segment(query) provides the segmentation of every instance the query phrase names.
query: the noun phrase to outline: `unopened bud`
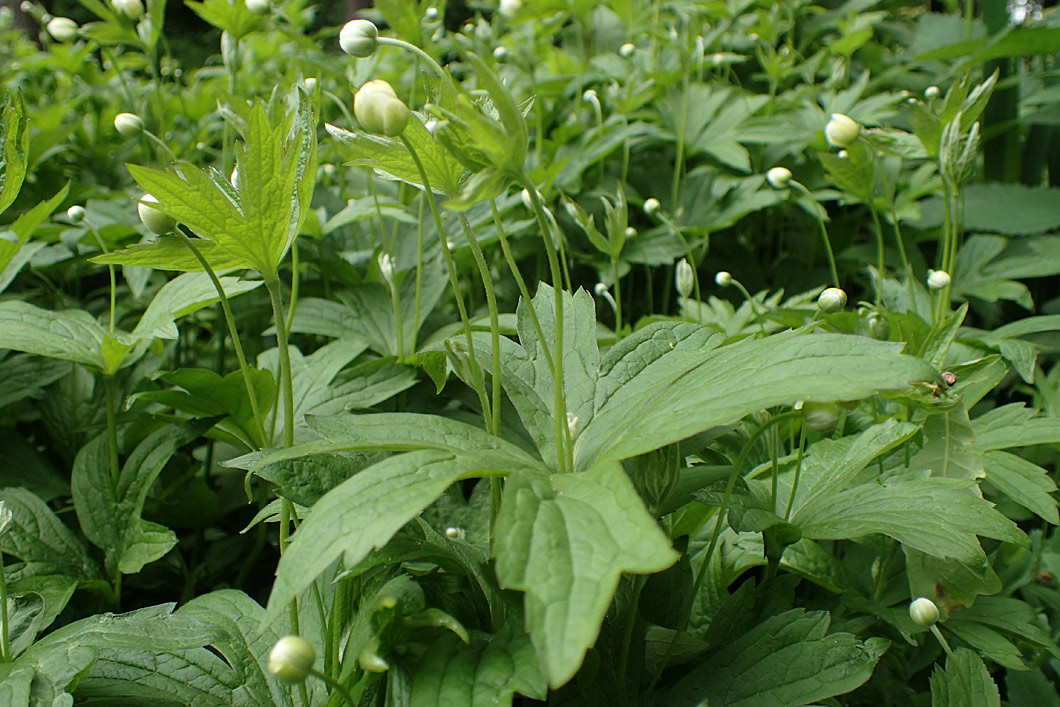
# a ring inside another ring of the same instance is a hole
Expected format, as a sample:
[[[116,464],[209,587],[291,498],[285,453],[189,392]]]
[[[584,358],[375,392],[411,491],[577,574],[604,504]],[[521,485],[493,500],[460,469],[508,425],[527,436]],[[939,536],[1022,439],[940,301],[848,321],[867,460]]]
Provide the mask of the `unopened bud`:
[[[675,286],[678,292],[682,297],[686,298],[690,297],[694,287],[694,274],[691,266],[686,259],[682,259],[677,265],[675,269]]]
[[[844,307],[847,301],[847,294],[840,288],[831,287],[824,290],[819,297],[817,301],[818,308],[823,312],[829,314],[841,311]]]
[[[356,94],[354,100],[354,114],[366,131],[390,137],[395,137],[401,134],[407,125],[411,114],[408,108],[397,96],[390,84],[381,80],[374,80],[366,83]]]
[[[792,173],[787,169],[783,167],[774,167],[767,172],[766,177],[768,183],[775,189],[782,189],[787,188],[792,177]]]
[[[254,14],[261,15],[267,14],[271,10],[270,0],[245,0],[245,4],[248,10]]]
[[[650,198],[644,202],[643,209],[646,214],[651,217],[655,215],[661,207],[659,200],[655,198]]]
[[[122,136],[128,138],[136,136],[143,132],[144,126],[142,119],[138,115],[131,113],[119,113],[114,120],[114,125],[117,132]]]
[[[631,58],[634,54],[636,50],[636,46],[632,43],[624,43],[619,49],[619,55],[623,58],[627,59]]]
[[[273,647],[269,654],[268,671],[280,681],[286,683],[299,683],[304,681],[310,673],[316,660],[315,650],[309,642],[299,636],[287,636],[280,639]]]
[[[68,219],[76,224],[85,218],[86,212],[82,205],[74,205],[69,208],[66,213]]]
[[[375,24],[368,20],[362,19],[355,19],[346,23],[340,32],[339,41],[341,49],[346,53],[355,57],[364,58],[372,55],[376,49],[378,37],[378,30]]]
[[[940,270],[928,270],[927,284],[930,289],[939,290],[946,288],[951,284],[951,278],[947,272]]]
[[[939,610],[935,603],[930,599],[925,597],[919,597],[910,603],[909,608],[910,617],[917,625],[926,627],[935,624],[939,618]]]
[[[499,14],[506,19],[512,19],[518,14],[522,7],[522,3],[521,0],[501,0],[499,6]]]
[[[843,114],[836,113],[832,115],[825,129],[826,138],[831,145],[842,148],[850,145],[859,137],[861,130],[860,125],[855,121],[849,117]]]
[[[133,20],[137,20],[144,15],[144,6],[141,0],[112,0],[112,4],[114,8],[118,13],[127,17]]]
[[[729,272],[725,271],[721,271],[716,274],[715,279],[715,283],[720,287],[727,287],[731,284],[733,280],[732,276]]]
[[[55,40],[65,43],[73,40],[79,35],[79,28],[78,24],[69,18],[61,17],[55,17],[46,23],[46,30]]]
[[[171,232],[176,224],[175,220],[160,210],[149,205],[151,203],[159,203],[157,198],[150,194],[146,193],[141,197],[141,202],[138,206],[138,213],[141,221],[153,234],[162,235]]]
[[[933,85],[924,90],[924,95],[925,99],[929,100],[933,100],[938,98],[941,94],[939,87]]]

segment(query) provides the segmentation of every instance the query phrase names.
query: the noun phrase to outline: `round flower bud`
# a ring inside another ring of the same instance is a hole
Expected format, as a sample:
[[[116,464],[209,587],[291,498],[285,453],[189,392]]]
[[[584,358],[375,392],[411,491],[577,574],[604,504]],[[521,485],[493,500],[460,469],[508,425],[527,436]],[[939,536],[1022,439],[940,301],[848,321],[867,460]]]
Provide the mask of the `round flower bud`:
[[[62,17],[53,17],[46,25],[47,32],[56,40],[60,42],[68,42],[73,40],[79,35],[79,27],[76,22],[68,18]]]
[[[340,32],[339,39],[340,46],[344,52],[356,57],[364,58],[373,54],[377,45],[378,29],[371,21],[363,19],[355,19],[345,24]]]
[[[149,205],[151,203],[159,203],[157,199],[151,194],[145,193],[141,198],[141,202],[138,206],[138,213],[141,221],[153,234],[162,235],[171,232],[176,224],[175,220],[158,209]]]
[[[831,115],[831,119],[828,123],[825,130],[826,138],[831,145],[842,148],[850,145],[859,137],[861,129],[860,125],[856,121],[845,115],[836,113]]]
[[[787,188],[792,177],[792,173],[787,169],[783,167],[774,167],[767,172],[766,177],[768,183],[775,189],[782,189]]]
[[[316,659],[316,654],[312,645],[303,638],[296,636],[285,636],[274,645],[269,654],[268,667],[269,672],[281,682],[288,683],[301,683],[308,677]]]
[[[577,438],[577,436],[580,431],[581,424],[578,416],[573,413],[569,412],[566,414],[567,420],[567,427],[569,436],[573,440]]]
[[[315,93],[318,83],[318,79],[314,77],[307,77],[302,83],[304,88],[307,93],[311,94]]]
[[[506,19],[512,19],[518,14],[522,7],[522,3],[521,0],[501,0],[499,6],[499,14]]]
[[[951,277],[944,271],[928,270],[927,285],[931,290],[940,290],[948,287],[951,283]]]
[[[142,119],[137,114],[127,113],[119,113],[114,120],[114,125],[117,132],[122,136],[128,138],[134,137],[142,133],[144,126]]]
[[[85,209],[79,205],[74,205],[69,208],[66,214],[68,219],[72,222],[77,223],[83,220],[86,214]]]
[[[654,198],[650,198],[644,202],[643,209],[648,216],[654,216],[660,209],[661,205],[658,199]]]
[[[926,627],[934,624],[938,621],[939,615],[939,610],[935,603],[930,599],[925,597],[919,597],[910,603],[909,610],[910,616],[914,623],[920,626]]]
[[[141,0],[112,0],[112,4],[116,12],[133,20],[137,20],[144,15],[144,6]]]
[[[835,428],[839,418],[839,409],[835,402],[827,402],[805,401],[802,407],[804,424],[810,431],[827,432]]]
[[[503,61],[507,58],[508,52],[507,48],[503,46],[497,46],[493,51],[494,58],[498,61]]]
[[[682,259],[677,265],[675,269],[675,286],[680,295],[685,298],[689,298],[694,288],[694,274],[691,266],[686,259]]]
[[[424,17],[427,22],[432,22],[438,18],[439,14],[437,7],[428,7],[425,11]]]
[[[594,292],[596,296],[602,296],[608,292],[608,288],[605,282],[598,282],[594,287]]]
[[[634,227],[630,226],[625,229],[624,235],[627,239],[635,237],[637,235],[637,231]]]
[[[890,323],[886,317],[877,313],[869,316],[868,321],[869,332],[872,337],[878,340],[886,340],[889,338],[891,329]]]
[[[247,8],[251,13],[259,15],[267,14],[271,10],[270,0],[245,0],[245,4]]]
[[[354,100],[354,115],[366,131],[390,137],[395,137],[401,134],[407,125],[411,114],[408,108],[396,95],[392,87],[385,81],[375,80],[367,83],[356,93]]]
[[[933,100],[939,98],[941,94],[939,87],[933,85],[924,90],[924,95],[925,99],[929,100]]]
[[[841,311],[844,307],[847,301],[847,294],[840,288],[831,287],[824,290],[819,297],[817,301],[818,306],[821,311],[829,314]]]
[[[845,150],[841,150],[837,153],[837,157],[842,160],[848,159],[849,155],[848,151],[844,149]]]
[[[454,526],[446,528],[445,533],[446,537],[452,540],[466,540],[466,530],[463,528]]]
[[[628,59],[632,57],[636,50],[636,46],[632,43],[624,43],[619,49],[619,55],[623,58]]]
[[[716,274],[715,279],[715,283],[720,287],[727,287],[732,284],[733,280],[732,276],[729,272],[725,271],[721,271]]]

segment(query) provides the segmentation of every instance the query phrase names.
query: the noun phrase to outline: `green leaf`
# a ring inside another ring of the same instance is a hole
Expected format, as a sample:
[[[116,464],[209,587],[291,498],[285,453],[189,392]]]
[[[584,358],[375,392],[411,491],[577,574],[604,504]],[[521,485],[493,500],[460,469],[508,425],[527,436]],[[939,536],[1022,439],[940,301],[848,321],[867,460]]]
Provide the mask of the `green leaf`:
[[[227,0],[205,0],[201,2],[196,2],[192,0],[185,0],[185,5],[191,9],[205,21],[223,31],[227,32],[233,39],[238,40],[253,31],[262,29],[266,26],[267,18],[250,12],[246,7],[245,3],[240,1],[234,2]]]
[[[846,155],[842,157],[830,152],[822,152],[817,155],[827,170],[831,179],[837,186],[864,201],[871,200],[875,187],[875,159],[868,146],[860,140],[845,148]]]
[[[175,320],[219,301],[219,297],[211,280],[205,273],[185,273],[169,281],[158,291],[132,332],[132,337],[174,339],[178,336]],[[261,285],[262,281],[243,281],[235,277],[222,277],[218,279],[228,299],[253,290]]]
[[[1056,499],[1051,494],[1057,490],[1056,484],[1045,469],[1016,455],[1001,451],[990,451],[983,455],[986,471],[986,480],[1012,500],[1030,510],[1053,525],[1060,525]]]
[[[526,624],[549,684],[555,688],[565,683],[579,670],[586,651],[594,644],[622,572],[643,574],[661,571],[675,562],[679,557],[646,508],[619,464],[605,463],[580,474],[521,474],[508,478],[496,523],[494,552],[498,580],[503,588],[525,591]]]
[[[78,698],[94,698],[118,705],[179,704],[218,707],[257,707],[261,705],[289,706],[294,704],[291,690],[274,679],[267,671],[268,653],[277,640],[289,631],[286,618],[259,631],[263,610],[255,601],[240,591],[228,589],[216,591],[195,598],[179,609],[174,616],[199,622],[214,633],[209,648],[189,648],[158,651],[132,656],[125,651],[102,651],[77,690]],[[308,683],[313,704],[323,703],[325,690]]]
[[[435,707],[439,705],[458,705],[470,707],[511,707],[513,693],[517,692],[533,699],[544,700],[547,693],[547,685],[537,666],[538,661],[532,645],[516,621],[510,619],[497,633],[487,639],[480,634],[474,634],[470,645],[466,645],[455,636],[445,635],[429,647],[413,674],[410,707]]]
[[[982,454],[976,449],[974,433],[963,403],[959,403],[954,407],[945,411],[928,415],[923,426],[925,440],[921,449],[910,461],[909,468],[926,470],[935,478],[979,479],[985,475]]]
[[[52,198],[41,202],[18,217],[10,226],[10,230],[15,234],[16,240],[13,242],[0,239],[0,292],[3,292],[25,264],[43,247],[44,243],[34,243],[26,245],[27,241],[36,230],[52,213],[66,197],[69,190],[69,183],[62,187]]]
[[[975,440],[974,445],[977,450],[986,451],[1041,444],[1055,444],[1060,442],[1060,420],[1049,417],[1037,417],[1034,411],[1026,408],[1023,403],[1014,403],[995,408],[975,419],[972,423]]]
[[[968,303],[963,303],[960,308],[933,330],[921,347],[920,356],[931,365],[936,368],[941,368],[945,360],[951,346],[968,311]]]
[[[78,310],[48,311],[22,301],[11,300],[0,303],[0,347],[83,364],[91,368],[103,369],[107,366],[102,355],[103,340],[106,334],[104,328],[86,311]]]
[[[346,566],[356,565],[371,550],[381,548],[408,522],[434,501],[452,484],[460,479],[508,471],[513,467],[506,451],[485,449],[475,452],[456,453],[437,449],[416,451],[388,458],[362,471],[335,488],[320,499],[294,535],[291,543],[281,558],[263,622],[268,624],[286,610],[290,602],[335,560],[343,556]]]
[[[761,705],[803,705],[821,702],[830,697],[850,692],[868,680],[876,664],[891,643],[883,638],[871,638],[863,642],[848,633],[827,634],[830,618],[827,612],[795,609],[772,617],[708,657],[703,664],[686,675],[668,695],[666,704],[675,707],[693,707],[709,703],[731,707],[757,707]]]
[[[70,363],[61,360],[42,358],[28,354],[16,354],[7,357],[0,364],[0,379],[4,380],[4,387],[0,394],[0,408],[27,398],[38,399],[44,397],[44,388],[68,374],[71,368]],[[0,486],[5,485],[0,481]]]
[[[3,151],[0,158],[0,213],[4,212],[14,201],[19,194],[27,169],[30,137],[23,93],[19,90],[12,95],[6,96],[5,105],[1,114]]]
[[[9,638],[10,644],[10,655],[16,657],[33,643],[39,631],[43,629],[42,620],[45,607],[44,599],[38,594],[30,592],[22,594],[11,593],[6,596],[7,605],[5,616],[7,623],[4,628]]]
[[[89,556],[86,547],[43,501],[30,491],[20,488],[0,488],[0,500],[13,515],[13,520],[0,536],[0,551],[36,566],[36,574],[55,574],[88,579],[97,579],[103,577],[99,569]]]
[[[88,260],[94,263],[146,267],[162,270],[190,272],[203,272],[204,268],[180,237],[162,236],[154,244],[136,245],[126,249],[92,257]],[[220,246],[216,243],[201,239],[192,239],[195,246],[215,272],[248,267],[245,256]]]
[[[1041,707],[1060,707],[1060,696],[1052,683],[1039,667],[1027,672],[1008,671],[1005,676],[1005,683],[1007,695],[1010,704],[1015,705],[1023,704]]]
[[[937,665],[931,676],[930,681],[932,700],[932,707],[1000,707],[1000,698],[998,689],[982,660],[972,651],[963,647],[957,647],[953,656],[947,659],[945,670]]]
[[[601,459],[623,459],[655,449],[770,406],[791,403],[801,399],[830,400],[856,400],[883,389],[901,389],[913,381],[934,380],[938,374],[922,360],[898,354],[899,346],[857,337],[829,334],[783,334],[704,350],[705,334],[695,334],[698,345],[681,346],[682,340],[694,335],[695,325],[659,321],[641,329],[610,350],[601,365],[593,417],[582,430],[575,445],[576,466],[583,469]]]
[[[800,528],[804,537],[819,539],[839,539],[856,538],[875,533],[887,535],[917,550],[938,558],[955,558],[971,564],[985,564],[985,556],[975,536],[980,535],[1025,546],[1029,540],[1015,524],[982,499],[967,491],[975,482],[964,479],[946,479],[911,474],[901,477],[893,477],[882,484],[872,483],[860,485],[836,495],[827,506],[806,511],[791,519]]]
[[[83,533],[94,544],[104,550],[109,575],[119,570],[124,574],[135,574],[145,565],[161,557],[176,544],[176,536],[169,530],[141,518],[142,509],[151,486],[170,458],[180,446],[198,437],[213,421],[189,423],[181,428],[166,426],[147,436],[130,454],[116,481],[111,481],[106,435],[101,435],[88,443],[75,457],[71,485],[74,504]]]
[[[964,190],[963,225],[966,230],[994,233],[1013,236],[1032,235],[1060,229],[1060,188],[1048,187],[1030,187],[1018,184],[986,183],[969,184]]]

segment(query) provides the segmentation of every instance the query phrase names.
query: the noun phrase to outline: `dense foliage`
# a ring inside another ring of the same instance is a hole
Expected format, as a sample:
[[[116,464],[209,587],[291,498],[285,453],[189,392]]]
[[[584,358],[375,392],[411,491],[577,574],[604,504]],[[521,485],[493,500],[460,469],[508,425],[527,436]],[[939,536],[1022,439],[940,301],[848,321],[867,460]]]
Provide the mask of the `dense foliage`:
[[[743,705],[1060,705],[1060,517],[1055,496],[1060,429],[1060,291],[1060,136],[1056,76],[1060,17],[1029,2],[926,6],[903,2],[505,0],[464,5],[388,0],[341,28],[309,0],[185,0],[215,45],[166,28],[167,0],[81,0],[72,20],[23,2],[36,27],[31,37],[0,13],[0,704],[9,705]]]

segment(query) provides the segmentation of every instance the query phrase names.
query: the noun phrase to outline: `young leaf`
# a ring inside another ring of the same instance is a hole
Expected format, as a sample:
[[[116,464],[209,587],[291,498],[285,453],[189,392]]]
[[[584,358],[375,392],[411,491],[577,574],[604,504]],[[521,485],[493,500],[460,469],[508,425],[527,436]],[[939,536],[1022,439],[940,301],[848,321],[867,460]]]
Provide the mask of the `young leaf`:
[[[549,683],[553,688],[564,684],[578,671],[586,652],[595,641],[622,572],[645,574],[661,571],[679,559],[668,540],[646,508],[619,463],[605,463],[580,474],[521,474],[508,478],[496,523],[494,551],[498,578],[503,588],[525,591],[526,624]]]
[[[875,637],[862,642],[850,633],[827,634],[831,618],[827,612],[795,609],[770,618],[712,654],[699,666],[686,675],[667,696],[666,704],[675,707],[693,707],[707,703],[735,707],[755,707],[759,705],[804,705],[821,702],[830,697],[850,692],[868,680],[876,664],[891,644],[885,639]]]
[[[1000,707],[1001,703],[998,689],[981,658],[972,651],[963,647],[958,647],[953,656],[947,659],[945,670],[937,665],[930,679],[932,707]]]

